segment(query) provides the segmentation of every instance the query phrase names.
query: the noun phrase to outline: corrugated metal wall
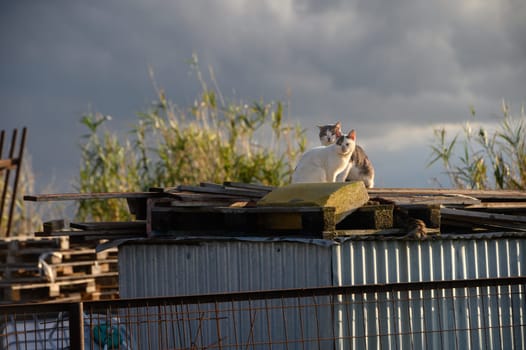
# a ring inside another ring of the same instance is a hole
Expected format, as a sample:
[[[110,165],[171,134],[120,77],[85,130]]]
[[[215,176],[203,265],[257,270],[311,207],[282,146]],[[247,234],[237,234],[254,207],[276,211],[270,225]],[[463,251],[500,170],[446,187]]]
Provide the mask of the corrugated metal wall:
[[[122,298],[204,294],[235,291],[246,291],[305,287],[328,286],[332,285],[331,247],[327,245],[323,246],[296,242],[274,241],[221,241],[181,242],[169,241],[163,244],[127,244],[119,248],[120,294]],[[284,336],[283,319],[302,325],[303,329],[289,330],[289,337],[300,338],[300,333],[317,334],[317,320],[323,320],[323,324],[332,324],[332,311],[326,308],[314,317],[314,310],[304,310],[302,322],[294,310],[284,312],[279,309],[265,313],[260,312],[251,316],[245,313],[239,313],[236,322],[238,329],[225,330],[225,338],[233,339],[240,334],[250,334],[256,342],[264,343],[270,334],[279,340]],[[200,320],[196,316],[188,328],[200,333],[204,344],[213,343],[217,337],[215,327],[200,327]],[[148,314],[155,314],[158,310],[142,310],[141,314],[145,317],[139,337],[146,338],[146,334],[156,334],[156,323],[150,324],[146,320]],[[280,300],[266,301],[253,301],[249,307],[262,310],[280,305]],[[333,327],[324,327],[319,334],[328,348],[332,347]],[[197,315],[204,311],[211,311],[202,306],[188,306],[185,311]],[[273,327],[256,331],[250,329],[252,323],[264,324],[268,321]],[[236,302],[236,308],[243,309],[248,307],[247,302]],[[321,297],[321,302],[329,303],[329,297]],[[158,344],[151,342],[151,348],[157,348]],[[170,344],[174,347],[182,346],[184,339],[182,344]],[[190,331],[189,337],[197,336]],[[167,338],[176,338],[170,334]]]
[[[464,239],[459,239],[455,237],[450,239],[445,238],[432,240],[347,240],[333,247],[333,265],[335,272],[335,285],[354,285],[359,284],[409,282],[465,279],[495,277],[518,276],[524,274],[523,270],[526,266],[526,238]]]
[[[465,288],[446,292],[451,295],[439,294],[445,291],[433,291],[397,293],[396,300],[403,300],[394,304],[388,301],[392,299],[389,293],[367,294],[363,296],[348,296],[344,303],[350,304],[352,317],[340,321],[338,333],[343,338],[355,339],[352,343],[344,342],[341,348],[380,348],[385,349],[412,348],[491,349],[517,349],[526,347],[524,327],[516,330],[511,327],[512,318],[524,320],[526,312],[526,302],[521,293],[502,293],[500,289]],[[334,285],[347,285],[468,279],[519,276],[523,275],[526,264],[526,238],[464,239],[454,237],[431,240],[347,240],[333,247]],[[443,332],[461,328],[462,332]],[[512,323],[517,325],[520,321]]]
[[[119,248],[120,293],[122,298],[198,294],[219,292],[261,290],[339,285],[350,285],[521,276],[526,266],[526,238],[509,237],[475,238],[444,238],[420,241],[395,239],[373,240],[345,240],[333,245],[312,244],[304,241],[250,241],[226,240],[189,242],[169,241],[158,244],[137,242],[125,244]],[[505,326],[512,320],[517,324],[523,324],[526,317],[526,303],[524,292],[496,293],[489,289],[467,288],[462,290],[411,292],[397,293],[395,304],[389,293],[343,296],[343,305],[349,305],[345,311],[340,310],[317,316],[327,326],[325,337],[343,339],[337,345],[339,349],[358,348],[462,348],[466,349],[493,348],[526,348],[524,327],[517,330]],[[443,332],[462,328],[461,332]],[[274,332],[279,333],[280,327],[276,326]]]
[[[332,279],[331,247],[297,242],[275,241],[227,241],[219,240],[189,243],[172,241],[161,244],[138,243],[122,245],[119,249],[120,297],[125,298],[176,295],[187,295],[223,292],[260,290],[303,287],[331,286]]]

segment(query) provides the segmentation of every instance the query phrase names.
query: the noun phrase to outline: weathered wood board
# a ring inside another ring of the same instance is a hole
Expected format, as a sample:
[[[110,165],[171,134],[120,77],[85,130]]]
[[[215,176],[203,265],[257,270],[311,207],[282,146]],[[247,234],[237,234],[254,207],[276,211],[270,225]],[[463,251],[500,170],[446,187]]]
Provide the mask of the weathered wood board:
[[[333,207],[335,210],[335,220],[336,224],[343,220],[346,216],[358,209],[368,202],[369,198],[368,193],[362,181],[357,182],[337,183],[297,183],[277,188],[262,198],[257,203],[257,207],[272,206],[305,207],[311,206],[314,207]]]

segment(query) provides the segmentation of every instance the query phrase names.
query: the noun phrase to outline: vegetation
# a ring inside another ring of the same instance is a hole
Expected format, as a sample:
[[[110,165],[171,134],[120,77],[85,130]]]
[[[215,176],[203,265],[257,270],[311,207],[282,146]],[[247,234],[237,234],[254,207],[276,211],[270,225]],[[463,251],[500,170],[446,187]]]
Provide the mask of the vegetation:
[[[31,165],[30,157],[26,154],[22,163],[16,196],[14,203],[13,217],[11,221],[10,236],[15,236],[32,235],[34,232],[42,230],[42,217],[47,216],[52,216],[63,217],[64,208],[59,205],[50,206],[52,205],[30,203],[23,200],[24,195],[34,193],[34,174]],[[0,189],[4,190],[4,186],[7,185],[5,195],[5,200],[0,227],[0,237],[4,237],[7,231],[9,208],[13,194],[14,174],[11,174],[10,181],[5,185],[5,180],[4,173],[1,173],[0,182]]]
[[[480,125],[476,131],[468,120],[463,127],[463,135],[458,134],[449,140],[446,129],[442,127],[434,130],[435,138],[434,143],[431,147],[431,153],[432,159],[428,165],[441,161],[452,184],[458,188],[481,189],[505,189],[526,190],[526,117],[523,106],[518,117],[513,116],[507,103],[503,101],[502,106],[502,115],[499,119],[497,128],[492,132]],[[475,119],[475,110],[471,109],[472,119]]]
[[[192,66],[197,75],[202,91],[192,107],[185,109],[179,108],[168,100],[162,89],[156,89],[157,99],[147,111],[138,114],[138,120],[124,141],[103,127],[112,118],[99,114],[83,116],[82,121],[89,131],[82,146],[82,162],[76,190],[83,192],[143,191],[151,187],[168,187],[183,184],[197,184],[201,182],[216,182],[231,181],[252,182],[278,186],[288,183],[298,156],[305,150],[306,142],[304,131],[297,125],[293,126],[284,122],[285,107],[282,102],[255,101],[250,104],[226,100],[217,87],[212,69],[209,79],[205,81],[194,56]],[[77,220],[126,220],[129,216],[125,201],[120,200],[84,201],[78,204]]]

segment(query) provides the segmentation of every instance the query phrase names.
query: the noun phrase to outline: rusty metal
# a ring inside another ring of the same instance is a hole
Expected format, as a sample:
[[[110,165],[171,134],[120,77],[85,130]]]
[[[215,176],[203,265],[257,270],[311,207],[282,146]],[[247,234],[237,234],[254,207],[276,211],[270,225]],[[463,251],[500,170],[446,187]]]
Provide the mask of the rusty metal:
[[[67,339],[51,339],[58,344],[74,345],[84,330],[83,345],[87,349],[100,349],[104,340],[106,348],[169,349],[326,349],[379,348],[408,349],[433,348],[470,349],[487,348],[526,348],[526,277],[484,279],[366,285],[226,293],[220,294],[94,301],[67,303],[0,306],[0,349],[13,334],[7,334],[5,325],[15,320],[22,322],[29,319],[27,325],[16,329],[17,340],[26,339],[20,335],[31,331],[29,326],[34,319],[47,320],[49,324],[60,328],[56,335],[67,335]],[[53,314],[67,313],[67,317],[61,316],[62,323],[49,321]]]
[[[7,224],[5,230],[5,236],[8,237],[11,235],[12,222],[16,200],[17,192],[21,169],[26,139],[27,129],[25,126],[22,130],[22,135],[18,147],[18,154],[15,158],[16,147],[18,135],[18,130],[14,128],[12,135],[10,148],[8,154],[8,160],[10,160],[10,164],[6,168],[2,186],[3,186],[0,204],[0,225],[2,225],[4,209],[6,202],[9,186],[10,188],[10,180],[11,170],[14,168],[15,173],[13,182],[11,186],[10,201],[8,211]],[[3,129],[0,136],[0,160],[2,157],[3,147],[3,143],[5,136],[5,132]]]
[[[4,177],[2,185],[3,186],[1,199],[0,206],[0,228],[3,221],[3,217],[4,209],[8,191],[10,174],[10,167],[6,167]],[[11,146],[9,150],[7,155],[8,159],[12,159],[14,152],[14,147],[16,142],[17,134],[17,129],[13,129],[13,134],[11,140]],[[2,152],[3,150],[4,132],[3,130],[1,137],[2,141]],[[0,159],[4,158],[3,157],[3,151],[0,155]]]
[[[26,141],[27,128],[24,127],[22,130],[22,134],[21,139],[18,150],[18,156],[16,160],[16,167],[14,183],[12,189],[11,202],[9,210],[8,221],[6,232],[6,236],[9,237],[11,233],[12,222],[18,187],[22,163],[24,150]]]

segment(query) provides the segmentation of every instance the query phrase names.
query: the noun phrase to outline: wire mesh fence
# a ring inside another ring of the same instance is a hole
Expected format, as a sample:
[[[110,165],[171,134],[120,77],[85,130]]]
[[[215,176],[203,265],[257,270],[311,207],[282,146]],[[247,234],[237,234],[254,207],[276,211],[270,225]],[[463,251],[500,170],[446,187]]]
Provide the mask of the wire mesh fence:
[[[0,306],[0,349],[260,349],[462,349],[526,349],[526,277],[505,278],[406,283],[245,292],[206,295],[50,304]]]

